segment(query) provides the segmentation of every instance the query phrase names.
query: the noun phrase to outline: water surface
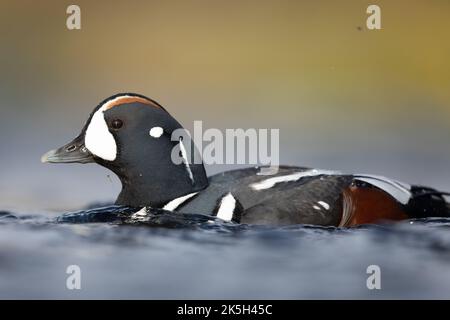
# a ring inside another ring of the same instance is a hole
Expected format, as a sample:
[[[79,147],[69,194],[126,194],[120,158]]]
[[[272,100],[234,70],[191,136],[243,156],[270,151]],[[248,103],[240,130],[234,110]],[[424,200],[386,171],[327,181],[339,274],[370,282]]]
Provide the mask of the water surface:
[[[438,219],[434,218],[351,228],[328,228],[300,225],[285,227],[268,227],[243,225],[222,222],[203,215],[178,215],[156,210],[146,218],[132,219],[129,214],[135,209],[111,206],[56,216],[52,213],[29,214],[0,212],[0,298],[182,298],[186,299],[229,298],[370,298],[450,298],[450,219]],[[81,290],[67,290],[66,285],[66,267],[76,264],[81,268]],[[368,290],[366,268],[374,264],[381,267],[381,290]]]

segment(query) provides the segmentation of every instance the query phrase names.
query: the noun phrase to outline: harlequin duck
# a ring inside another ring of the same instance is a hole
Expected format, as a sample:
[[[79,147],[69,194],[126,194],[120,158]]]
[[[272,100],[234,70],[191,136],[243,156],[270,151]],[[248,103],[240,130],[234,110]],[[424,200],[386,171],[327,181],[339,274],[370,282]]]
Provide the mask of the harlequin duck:
[[[256,167],[224,172],[207,178],[203,163],[192,164],[187,160],[185,144],[182,139],[172,141],[172,132],[183,127],[159,103],[142,95],[131,93],[122,93],[107,98],[94,109],[78,137],[61,148],[50,151],[42,157],[42,162],[57,163],[97,163],[113,171],[121,179],[122,189],[115,204],[144,208],[139,213],[145,213],[148,207],[157,208],[184,213],[198,213],[215,216],[224,220],[252,224],[278,225],[305,224],[346,227],[375,222],[381,220],[397,220],[433,216],[450,216],[450,207],[443,197],[449,195],[426,187],[410,185],[380,176],[361,174],[346,174],[333,171],[290,166],[280,166],[275,174],[269,176],[261,173],[261,169]],[[177,147],[185,162],[176,164],[172,161],[171,152]],[[193,147],[192,152],[199,152]]]

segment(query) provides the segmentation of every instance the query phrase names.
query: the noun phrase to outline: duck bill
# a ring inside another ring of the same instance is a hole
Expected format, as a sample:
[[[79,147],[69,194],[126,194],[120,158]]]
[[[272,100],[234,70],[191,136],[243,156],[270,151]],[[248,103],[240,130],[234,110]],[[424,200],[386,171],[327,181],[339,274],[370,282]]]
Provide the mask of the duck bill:
[[[44,154],[41,158],[41,162],[46,163],[90,163],[95,162],[93,155],[89,152],[85,146],[84,141],[84,136],[80,135],[69,143],[57,149],[52,150]]]

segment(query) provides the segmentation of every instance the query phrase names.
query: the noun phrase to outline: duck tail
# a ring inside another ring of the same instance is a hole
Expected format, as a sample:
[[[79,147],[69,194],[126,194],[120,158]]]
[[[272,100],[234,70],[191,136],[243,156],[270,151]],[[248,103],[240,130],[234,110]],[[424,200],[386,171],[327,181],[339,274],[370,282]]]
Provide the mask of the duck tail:
[[[419,186],[413,186],[411,192],[412,190],[412,197],[408,205],[409,212],[412,218],[440,217],[450,217],[450,203],[445,200],[450,197],[450,192],[443,192],[430,188]]]

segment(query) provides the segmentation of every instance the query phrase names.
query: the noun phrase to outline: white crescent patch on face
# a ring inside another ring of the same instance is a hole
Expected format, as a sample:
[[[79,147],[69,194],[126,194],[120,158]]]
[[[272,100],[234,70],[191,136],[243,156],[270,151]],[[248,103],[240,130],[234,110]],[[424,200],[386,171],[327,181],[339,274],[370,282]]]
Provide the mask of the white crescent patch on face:
[[[117,146],[114,137],[109,130],[106,122],[104,116],[104,112],[107,108],[106,104],[95,112],[86,130],[85,139],[85,146],[90,152],[96,156],[108,161],[115,161],[117,154]]]

